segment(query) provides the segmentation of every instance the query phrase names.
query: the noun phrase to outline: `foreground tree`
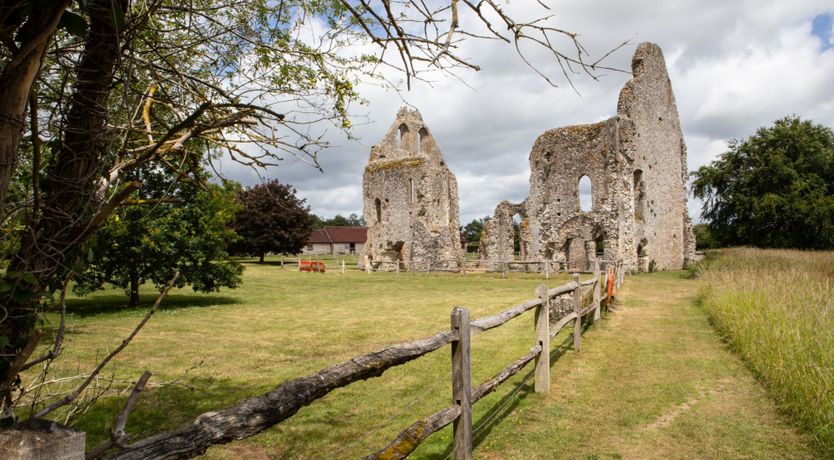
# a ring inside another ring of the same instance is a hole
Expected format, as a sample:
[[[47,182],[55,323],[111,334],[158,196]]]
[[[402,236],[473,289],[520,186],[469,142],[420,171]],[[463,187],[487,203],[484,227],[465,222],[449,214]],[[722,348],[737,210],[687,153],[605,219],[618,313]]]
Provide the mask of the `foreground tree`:
[[[461,47],[465,40],[490,38],[513,45],[521,55],[527,44],[550,53],[558,71],[568,78],[580,72],[593,76],[600,62],[589,59],[574,33],[548,25],[547,18],[515,19],[505,1],[491,0],[477,2],[446,0],[428,6],[422,1],[327,0],[319,1],[201,0],[187,3],[164,0],[133,2],[128,0],[42,1],[13,0],[0,3],[0,225],[13,221],[22,223],[11,231],[15,244],[1,245],[14,253],[0,263],[8,268],[0,279],[0,402],[6,421],[14,420],[15,395],[25,391],[18,374],[43,359],[29,360],[42,335],[37,329],[47,294],[66,285],[85,243],[143,183],[132,179],[140,168],[166,165],[179,177],[222,155],[253,167],[274,165],[286,151],[313,164],[322,137],[310,127],[323,120],[349,130],[348,107],[360,98],[352,85],[361,78],[388,84],[393,71],[404,77],[406,86],[427,72],[449,72],[461,67],[477,69]],[[31,180],[21,188],[10,184],[27,167]],[[180,456],[195,455],[206,446],[178,452]],[[225,442],[230,438],[222,436],[210,442]],[[550,82],[554,75],[540,74]],[[277,106],[289,114],[275,112]]]
[[[730,143],[730,149],[709,165],[703,166],[694,173],[693,192],[696,197],[703,199],[702,218],[708,222],[710,233],[718,244],[817,249],[834,249],[834,134],[830,128],[796,117],[788,117],[776,121],[772,127],[758,129],[756,134],[743,141],[735,140]]]
[[[305,200],[297,197],[295,189],[276,180],[272,180],[243,191],[239,198],[241,208],[235,218],[234,228],[241,239],[234,246],[234,251],[239,254],[258,255],[260,263],[264,263],[264,255],[269,252],[288,254],[298,254],[306,243],[313,229],[314,218],[309,212],[309,207],[305,206]]]
[[[197,292],[213,292],[223,287],[234,288],[240,284],[243,268],[241,264],[230,259],[226,248],[239,238],[231,228],[237,207],[234,189],[205,182],[206,176],[173,182],[168,172],[161,169],[145,172],[141,175],[145,185],[135,198],[127,202],[109,218],[93,238],[83,268],[73,289],[78,293],[83,294],[102,289],[109,284],[126,290],[129,298],[129,306],[137,306],[139,302],[139,286],[150,281],[161,291],[178,271],[180,273],[174,287],[190,286]]]

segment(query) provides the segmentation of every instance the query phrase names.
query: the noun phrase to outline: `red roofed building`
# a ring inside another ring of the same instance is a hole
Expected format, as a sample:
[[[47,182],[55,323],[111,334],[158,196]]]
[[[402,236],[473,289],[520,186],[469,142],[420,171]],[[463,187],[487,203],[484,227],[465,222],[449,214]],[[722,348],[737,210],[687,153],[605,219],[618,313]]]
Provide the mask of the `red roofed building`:
[[[307,244],[303,251],[303,254],[350,254],[359,253],[362,249],[367,238],[367,227],[339,226],[326,226],[321,229],[314,230],[308,239]]]

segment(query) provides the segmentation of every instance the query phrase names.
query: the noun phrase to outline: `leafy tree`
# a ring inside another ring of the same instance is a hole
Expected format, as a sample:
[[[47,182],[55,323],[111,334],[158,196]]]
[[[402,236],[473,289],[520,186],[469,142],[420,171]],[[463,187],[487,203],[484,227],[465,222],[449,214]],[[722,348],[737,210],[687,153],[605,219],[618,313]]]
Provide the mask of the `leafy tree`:
[[[696,248],[700,250],[709,249],[715,248],[719,246],[712,234],[708,225],[703,223],[700,223],[693,226],[693,231],[695,235],[696,241]]]
[[[216,291],[223,287],[233,288],[239,285],[243,269],[241,264],[230,259],[226,251],[227,246],[239,237],[230,229],[237,207],[235,189],[202,181],[182,180],[172,183],[170,175],[164,170],[143,171],[142,178],[145,185],[134,200],[126,203],[109,218],[93,238],[85,266],[74,287],[76,293],[83,294],[102,289],[107,284],[126,289],[131,307],[139,305],[139,285],[149,281],[161,290],[177,270],[180,274],[175,286],[191,285],[195,291],[206,292]]]
[[[483,231],[485,222],[491,218],[488,216],[483,217],[485,218],[475,219],[462,227],[462,233],[467,242],[467,251],[476,251],[480,245],[480,241]]]
[[[309,212],[309,207],[305,206],[305,200],[297,197],[295,189],[276,180],[272,180],[243,191],[239,197],[241,208],[236,217],[234,227],[241,239],[234,247],[235,253],[257,255],[262,264],[267,252],[294,254],[301,252],[313,229],[314,218]]]
[[[693,173],[693,194],[704,200],[702,215],[717,243],[724,245],[750,245],[762,247],[784,247],[818,249],[834,249],[834,134],[830,128],[796,117],[786,117],[775,122],[773,126],[758,129],[756,134],[743,141],[735,140],[730,143],[730,149],[717,160]]]

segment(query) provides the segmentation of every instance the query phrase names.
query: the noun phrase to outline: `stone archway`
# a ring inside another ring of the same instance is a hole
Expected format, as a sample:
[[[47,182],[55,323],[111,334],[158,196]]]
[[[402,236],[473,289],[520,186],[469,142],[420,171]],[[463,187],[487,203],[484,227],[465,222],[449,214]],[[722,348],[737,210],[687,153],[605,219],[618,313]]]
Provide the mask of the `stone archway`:
[[[609,246],[608,235],[601,224],[590,214],[580,214],[570,219],[561,226],[556,235],[545,245],[547,249],[544,255],[563,260],[570,271],[584,271],[590,269],[592,261],[598,258],[597,247]],[[560,250],[561,254],[555,254],[556,249]]]

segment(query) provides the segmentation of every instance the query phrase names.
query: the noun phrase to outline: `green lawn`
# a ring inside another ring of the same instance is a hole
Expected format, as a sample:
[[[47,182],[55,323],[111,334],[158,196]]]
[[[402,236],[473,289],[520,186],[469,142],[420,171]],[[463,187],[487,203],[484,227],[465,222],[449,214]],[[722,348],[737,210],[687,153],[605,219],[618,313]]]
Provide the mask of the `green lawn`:
[[[540,274],[512,274],[505,280],[498,274],[451,274],[367,273],[329,269],[326,274],[302,273],[270,263],[265,265],[247,264],[243,287],[209,295],[195,294],[188,289],[171,293],[164,307],[114,363],[116,381],[135,380],[146,368],[154,373],[151,389],[143,394],[128,425],[128,432],[146,434],[153,430],[173,427],[205,411],[230,405],[243,398],[264,392],[282,382],[389,344],[421,338],[449,327],[449,314],[456,305],[470,307],[472,319],[493,314],[534,296],[535,287],[544,281]],[[388,371],[385,375],[335,391],[268,432],[236,444],[211,449],[209,458],[235,458],[243,448],[248,456],[316,458],[355,456],[379,449],[411,422],[450,404],[450,354],[446,348],[416,361]],[[110,291],[71,301],[65,352],[55,367],[58,375],[75,375],[94,366],[95,361],[125,337],[144,313],[144,309],[125,309],[121,291]],[[532,314],[473,339],[473,383],[480,383],[526,352],[534,343]],[[82,418],[79,426],[88,432],[91,445],[103,439],[106,427],[118,412],[122,398],[109,398]],[[430,456],[446,451],[449,434],[433,436],[417,456]],[[513,389],[511,384],[479,404],[478,413],[485,413]],[[155,297],[149,288],[142,298],[149,305]],[[564,276],[548,281],[552,287],[568,279]]]
[[[532,384],[524,371],[475,406],[476,458],[813,458],[809,441],[787,425],[749,371],[712,331],[703,312],[695,304],[697,285],[676,272],[627,277],[617,310],[605,318],[600,329],[588,329],[581,354],[557,345],[571,333],[569,329],[554,341],[552,393],[546,397],[532,392]],[[243,288],[198,296],[186,290],[175,293],[115,364],[115,380],[135,380],[146,368],[154,372],[151,389],[142,394],[127,431],[142,435],[177,425],[202,412],[230,405],[243,398],[265,392],[279,383],[389,344],[420,338],[447,328],[453,306],[470,307],[472,319],[496,313],[531,297],[542,275],[512,273],[506,281],[497,274],[408,274],[329,271],[325,274],[301,273],[270,264],[247,264]],[[250,439],[210,449],[207,458],[354,458],[382,447],[404,427],[450,403],[449,350],[445,348],[413,362],[390,370],[382,376],[337,390],[272,429]],[[56,369],[62,375],[76,374],[93,366],[97,357],[116,345],[142,316],[143,309],[125,310],[120,292],[110,292],[72,301],[66,352]],[[527,351],[533,344],[533,318],[531,314],[473,338],[473,384],[478,384]],[[121,397],[110,397],[86,414],[79,423],[93,444],[101,440],[120,407]],[[433,436],[413,454],[413,458],[445,459],[449,452],[450,429]],[[568,279],[563,276],[547,282],[552,287]],[[154,296],[149,292],[143,299],[149,304]]]

